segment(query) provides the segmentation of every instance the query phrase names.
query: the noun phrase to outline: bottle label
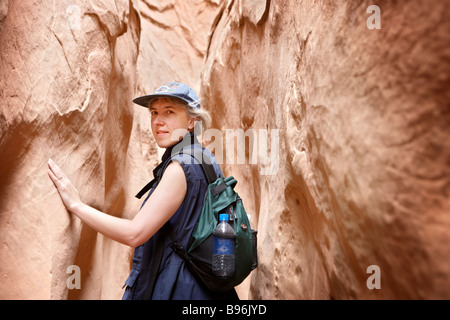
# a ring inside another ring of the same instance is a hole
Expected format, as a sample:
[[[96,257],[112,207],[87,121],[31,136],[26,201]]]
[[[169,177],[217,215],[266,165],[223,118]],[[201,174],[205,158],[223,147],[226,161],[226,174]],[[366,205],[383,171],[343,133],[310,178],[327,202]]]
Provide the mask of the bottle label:
[[[213,239],[214,243],[213,244],[213,254],[225,255],[229,255],[234,254],[234,239],[221,238],[214,235]]]

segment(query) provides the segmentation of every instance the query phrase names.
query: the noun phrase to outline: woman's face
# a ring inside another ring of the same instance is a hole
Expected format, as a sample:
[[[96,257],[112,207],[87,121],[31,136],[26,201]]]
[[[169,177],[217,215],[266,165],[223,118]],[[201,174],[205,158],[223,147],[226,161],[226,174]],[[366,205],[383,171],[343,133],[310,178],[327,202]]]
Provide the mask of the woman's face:
[[[170,99],[159,99],[150,106],[152,132],[159,147],[164,148],[171,147],[181,140],[188,131],[192,131],[195,124],[194,119],[189,117],[184,107],[179,105],[177,102]]]

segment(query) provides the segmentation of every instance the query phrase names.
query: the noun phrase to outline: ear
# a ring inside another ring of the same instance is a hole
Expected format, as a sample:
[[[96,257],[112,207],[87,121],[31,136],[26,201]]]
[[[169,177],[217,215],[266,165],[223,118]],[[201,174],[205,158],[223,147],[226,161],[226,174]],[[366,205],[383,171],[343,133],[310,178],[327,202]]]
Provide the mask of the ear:
[[[194,130],[194,128],[198,121],[198,118],[190,118],[189,121],[188,127],[188,131],[190,131],[190,132]]]

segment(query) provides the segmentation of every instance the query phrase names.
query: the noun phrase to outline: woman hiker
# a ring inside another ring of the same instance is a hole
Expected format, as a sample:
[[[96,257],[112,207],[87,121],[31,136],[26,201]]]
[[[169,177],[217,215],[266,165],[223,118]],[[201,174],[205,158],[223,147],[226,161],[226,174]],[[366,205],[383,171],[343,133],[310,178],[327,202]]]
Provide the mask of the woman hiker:
[[[61,169],[50,159],[48,163],[49,169],[48,173],[68,211],[74,214],[96,231],[111,239],[135,248],[131,273],[125,283],[126,288],[123,298],[127,300],[152,299],[156,300],[227,299],[238,299],[234,289],[226,292],[212,292],[192,275],[183,261],[169,246],[172,241],[166,232],[167,227],[172,229],[183,247],[187,247],[189,239],[199,217],[208,183],[200,164],[193,163],[191,155],[181,154],[174,157],[163,173],[161,180],[153,185],[140,210],[132,220],[120,218],[98,211],[82,202],[76,189]],[[197,94],[188,85],[172,82],[161,86],[152,94],[133,99],[134,103],[149,108],[151,115],[151,129],[158,146],[166,150],[158,167],[154,171],[154,175],[174,151],[184,147],[199,148],[212,159],[213,165],[218,177],[221,171],[212,153],[202,147],[193,133],[196,125],[208,126],[210,121],[209,113],[201,108]],[[159,243],[163,243],[161,263],[157,266],[154,260]]]

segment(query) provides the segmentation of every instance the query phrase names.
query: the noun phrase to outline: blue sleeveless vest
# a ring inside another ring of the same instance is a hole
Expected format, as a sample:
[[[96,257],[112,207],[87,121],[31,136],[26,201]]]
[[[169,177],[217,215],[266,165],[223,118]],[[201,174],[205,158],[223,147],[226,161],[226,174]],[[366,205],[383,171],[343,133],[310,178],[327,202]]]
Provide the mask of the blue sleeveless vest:
[[[190,273],[184,262],[169,246],[172,241],[162,230],[169,225],[177,236],[182,246],[187,247],[191,235],[199,218],[208,184],[201,166],[192,162],[192,157],[188,154],[175,156],[172,160],[181,164],[185,174],[187,185],[186,196],[178,209],[162,229],[155,233],[153,237],[139,247],[135,248],[131,272],[125,283],[126,288],[122,300],[143,300],[154,261],[152,259],[160,236],[164,245],[162,258],[151,297],[152,300],[199,300],[238,299],[234,289],[227,292],[211,292]],[[180,143],[167,149],[162,158],[161,164],[153,171],[155,176],[163,162],[169,158],[174,147],[179,147]],[[214,156],[207,149],[203,149],[211,158],[218,177],[221,171]],[[196,148],[203,148],[191,133],[191,147]],[[157,186],[153,186],[142,205],[143,206]]]

